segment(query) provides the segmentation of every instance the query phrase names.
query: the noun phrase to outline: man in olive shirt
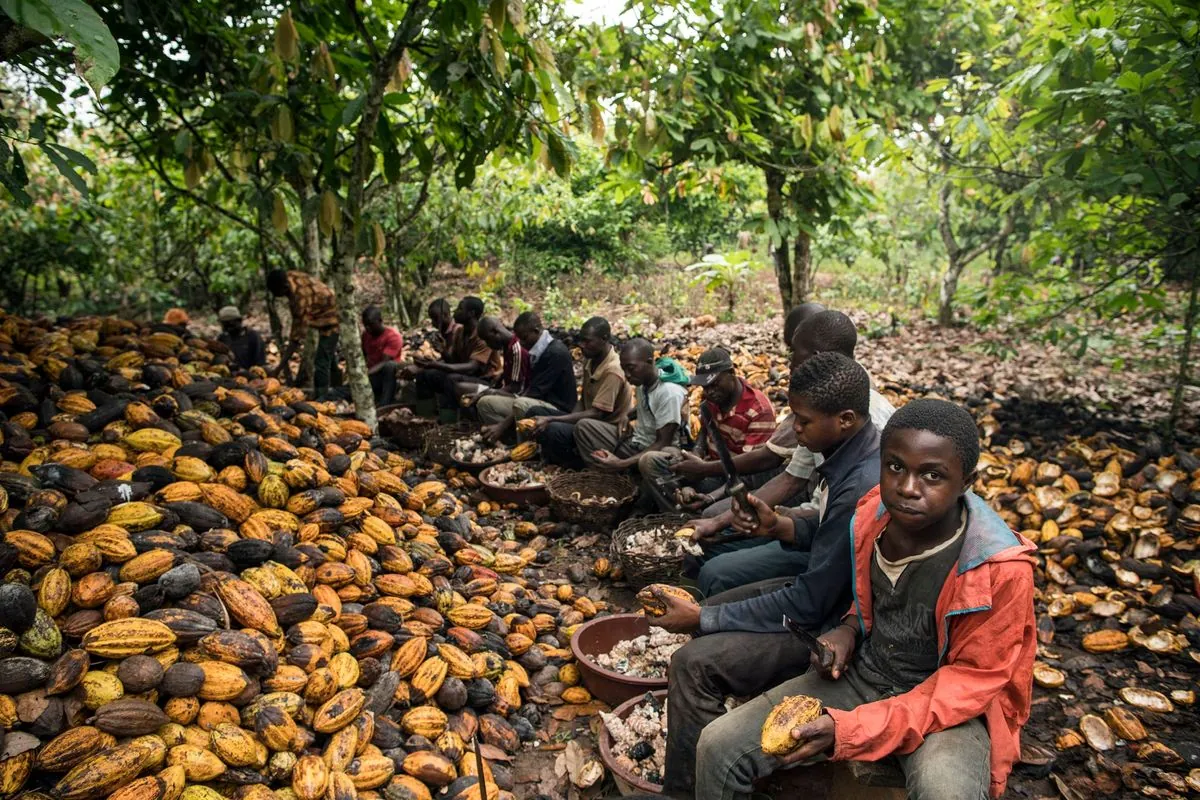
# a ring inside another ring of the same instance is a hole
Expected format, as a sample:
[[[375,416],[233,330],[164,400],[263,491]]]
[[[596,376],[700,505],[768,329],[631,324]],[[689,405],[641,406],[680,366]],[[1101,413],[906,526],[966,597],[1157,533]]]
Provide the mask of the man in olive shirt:
[[[611,329],[608,321],[600,317],[593,317],[585,322],[580,331],[579,347],[585,359],[582,378],[580,400],[573,413],[557,416],[538,416],[535,434],[541,443],[543,458],[549,463],[581,470],[585,465],[575,445],[575,427],[581,420],[596,420],[615,423],[626,418],[632,402],[632,391],[621,368],[619,355],[611,340]]]

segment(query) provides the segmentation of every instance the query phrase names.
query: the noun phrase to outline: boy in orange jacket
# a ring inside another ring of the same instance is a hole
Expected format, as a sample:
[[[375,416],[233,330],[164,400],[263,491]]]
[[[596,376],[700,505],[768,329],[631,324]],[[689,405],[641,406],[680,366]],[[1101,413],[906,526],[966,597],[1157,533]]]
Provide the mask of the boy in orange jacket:
[[[824,669],[814,653],[810,672],[779,685],[705,727],[697,748],[696,798],[748,798],[754,781],[780,768],[820,759],[873,761],[894,757],[906,776],[908,796],[914,800],[981,800],[1000,797],[1020,750],[1019,733],[1030,712],[1035,638],[1032,544],[1015,533],[971,490],[979,453],[978,432],[969,412],[940,400],[914,400],[896,412],[882,432],[880,485],[862,497],[849,530],[854,553],[854,603],[840,624],[820,637],[835,655]],[[782,758],[764,754],[759,745],[761,727],[770,710],[787,696],[818,697],[826,707],[821,717],[791,731],[797,749]],[[763,525],[774,512],[761,503],[755,508]]]

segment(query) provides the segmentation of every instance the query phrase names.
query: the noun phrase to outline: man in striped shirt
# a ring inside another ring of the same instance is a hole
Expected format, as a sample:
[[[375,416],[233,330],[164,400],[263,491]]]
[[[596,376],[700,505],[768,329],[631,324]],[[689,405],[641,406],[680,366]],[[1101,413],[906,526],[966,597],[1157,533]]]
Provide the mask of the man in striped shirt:
[[[288,297],[291,320],[288,342],[277,370],[286,380],[290,380],[290,359],[301,345],[310,327],[318,331],[318,341],[314,364],[314,396],[321,400],[336,378],[339,323],[334,294],[328,286],[306,273],[295,271],[273,270],[267,277],[268,289],[274,297]]]
[[[695,373],[690,382],[703,388],[704,411],[715,420],[722,440],[731,455],[739,455],[765,445],[776,429],[775,414],[772,404],[763,392],[747,383],[737,375],[729,351],[716,347],[703,353],[698,360]],[[688,497],[690,493],[670,491],[677,486],[679,479],[674,475],[672,466],[686,459],[698,457],[686,451],[674,449],[648,459],[646,465],[654,474],[646,476],[665,489],[654,497],[662,511],[675,511],[678,499]],[[719,464],[717,446],[711,441],[703,427],[695,451],[713,463]],[[724,472],[720,471],[719,475],[703,478],[696,491],[709,492],[725,484]],[[756,488],[772,477],[773,473],[742,475],[749,488]]]

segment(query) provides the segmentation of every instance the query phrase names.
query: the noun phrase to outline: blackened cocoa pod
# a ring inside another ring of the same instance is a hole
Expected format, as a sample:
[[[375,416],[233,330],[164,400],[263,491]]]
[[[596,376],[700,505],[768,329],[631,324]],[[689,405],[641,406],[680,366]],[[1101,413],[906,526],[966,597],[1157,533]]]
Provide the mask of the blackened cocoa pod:
[[[69,504],[60,516],[56,528],[63,533],[75,535],[91,529],[103,523],[107,517],[112,504],[109,500],[94,500],[87,503],[73,502]]]
[[[99,406],[93,411],[77,416],[76,421],[86,427],[90,432],[95,433],[105,426],[123,416],[129,401],[119,399],[115,399],[103,406]]]
[[[259,566],[271,558],[274,552],[274,543],[257,539],[240,539],[229,546],[226,550],[226,556],[232,561],[239,571],[252,567]]]
[[[7,694],[14,695],[40,687],[47,681],[50,673],[50,666],[45,662],[39,659],[21,656],[0,659],[0,694]]]
[[[269,601],[281,627],[287,628],[299,622],[307,620],[316,611],[318,604],[316,598],[308,593],[296,593],[281,596]]]
[[[32,590],[24,584],[14,582],[0,583],[0,609],[3,609],[4,625],[17,633],[22,633],[30,628],[35,620],[37,608],[37,600]]]
[[[213,621],[217,628],[230,628],[230,619],[227,610],[224,605],[215,595],[205,591],[195,591],[182,599],[175,604],[178,609],[192,611],[202,615]],[[202,587],[204,577],[202,573]]]
[[[198,612],[175,608],[164,608],[142,615],[147,618],[161,622],[171,629],[177,638],[177,644],[181,646],[190,646],[209,634],[217,630],[217,625],[214,620]]]
[[[99,481],[83,470],[55,463],[32,466],[29,471],[38,478],[43,488],[48,489],[59,489],[69,496],[85,491],[95,486]]]
[[[136,469],[131,476],[134,482],[149,484],[151,492],[155,492],[175,481],[176,479],[169,469],[159,466],[150,466]],[[186,454],[177,451],[177,456]],[[178,449],[182,451],[182,447]]]
[[[227,517],[209,506],[198,502],[183,501],[179,502],[168,503],[163,506],[176,515],[181,523],[190,527],[199,532],[204,532],[216,528],[230,528],[230,522]]]
[[[134,655],[123,660],[119,665],[117,671],[117,676],[128,693],[138,694],[149,691],[157,687],[163,679],[165,671],[157,660],[149,656],[143,655]]]
[[[45,687],[48,695],[57,695],[69,692],[79,685],[88,670],[90,663],[90,658],[86,651],[79,649],[67,651],[53,664]]]
[[[199,692],[205,681],[205,673],[199,665],[187,662],[177,662],[165,670],[164,674],[158,686],[159,691],[169,696],[182,697],[193,697]]]

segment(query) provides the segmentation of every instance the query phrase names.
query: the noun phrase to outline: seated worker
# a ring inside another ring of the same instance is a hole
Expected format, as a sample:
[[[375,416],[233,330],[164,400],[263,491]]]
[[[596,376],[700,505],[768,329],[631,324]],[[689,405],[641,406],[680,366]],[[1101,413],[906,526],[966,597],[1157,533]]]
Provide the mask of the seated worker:
[[[696,539],[706,549],[697,574],[697,584],[706,596],[769,578],[786,577],[802,569],[806,556],[802,549],[783,548],[776,542],[760,540],[713,544],[714,536],[732,523],[731,512],[698,521]],[[839,311],[823,310],[809,317],[796,329],[793,348],[795,363],[802,364],[815,353],[836,352],[852,358],[857,341],[856,329],[849,317]],[[769,505],[784,504],[778,497],[789,497],[800,487],[810,487],[820,461],[820,454],[798,445],[794,451],[784,472],[767,482],[756,494]],[[894,410],[887,399],[871,388],[869,402],[869,414],[877,429],[882,429]],[[816,505],[811,502],[802,506],[810,514]]]
[[[518,316],[514,324],[514,331],[521,344],[528,352],[531,363],[529,385],[525,391],[516,395],[488,394],[475,403],[478,414],[485,427],[482,433],[491,441],[498,440],[512,429],[517,419],[537,415],[551,417],[566,414],[574,407],[576,400],[576,387],[572,359],[568,347],[544,329],[537,312],[527,311]]]
[[[399,363],[403,354],[403,337],[396,329],[384,325],[382,313],[378,306],[371,305],[363,310],[361,342],[376,405],[381,407],[395,403],[399,375],[402,368]]]
[[[724,472],[720,460],[706,460],[698,456],[694,457],[685,451],[683,460],[672,465],[671,469],[682,481],[698,483],[702,488],[683,487],[679,496],[680,505],[692,511],[703,511],[705,517],[713,517],[728,511],[730,502],[724,495]],[[757,476],[748,488],[758,488],[781,473],[792,456],[796,446],[792,422],[790,415],[775,426],[774,432],[763,447],[755,447],[739,454],[733,454],[733,462],[740,476]],[[793,308],[784,319],[783,340],[789,356],[789,371],[800,364],[795,358],[792,343],[796,329],[808,317],[825,309],[820,303],[804,303]],[[809,497],[808,486],[803,486],[794,494],[779,501],[783,505],[798,505]]]
[[[465,405],[472,405],[485,394],[500,394],[511,397],[519,394],[527,388],[531,369],[529,352],[524,348],[518,336],[503,324],[498,317],[485,316],[478,322],[478,335],[495,352],[502,353],[502,367],[499,375],[490,382],[473,383],[466,380],[458,382],[453,389],[461,402],[466,397]]]
[[[241,313],[235,306],[229,305],[219,309],[218,316],[222,331],[217,340],[229,347],[236,369],[247,370],[255,366],[264,366],[266,357],[265,346],[259,332],[244,325]]]
[[[441,359],[435,360],[417,358],[414,363],[418,369],[415,382],[419,404],[436,404],[457,419],[458,403],[454,388],[458,382],[465,381],[473,384],[490,383],[501,371],[502,355],[488,346],[478,334],[477,328],[484,311],[484,303],[478,298],[469,296],[461,299],[454,312],[454,321],[460,326],[453,331]],[[432,411],[427,409],[423,416],[432,416]]]
[[[816,635],[839,623],[851,598],[851,557],[850,524],[858,500],[878,483],[879,471],[878,451],[879,433],[868,417],[869,380],[863,367],[841,353],[821,353],[802,364],[791,374],[788,396],[798,443],[826,457],[818,468],[825,497],[816,515],[798,518],[776,513],[754,493],[747,496],[754,514],[738,511],[738,530],[784,542],[786,547],[808,551],[807,565],[796,575],[766,580],[709,597],[700,608],[663,596],[668,612],[654,623],[670,631],[701,634],[672,655],[668,684],[671,720],[668,730],[664,792],[689,796],[693,790],[696,746],[702,730],[725,711],[725,698],[757,695],[784,680],[800,675],[808,666],[808,650],[801,641],[780,625],[785,614]],[[760,517],[772,521],[771,527],[760,522]]]
[[[1012,531],[972,490],[979,451],[978,431],[971,414],[950,402],[926,399],[912,401],[896,412],[882,433],[880,484],[859,502],[854,520],[854,602],[838,625],[819,637],[835,652],[831,668],[823,671],[815,657],[810,672],[782,683],[705,727],[699,739],[695,778],[696,798],[749,798],[755,780],[786,766],[826,759],[869,761],[893,759],[904,773],[909,798],[967,800],[1001,797],[1020,748],[1020,730],[1031,710],[1031,675],[1037,647],[1034,610],[1033,544]],[[790,732],[798,749],[781,758],[764,754],[760,748],[760,730],[769,711],[786,696],[817,697],[825,706],[822,716]],[[759,522],[765,528],[778,523],[769,508],[759,507]],[[676,726],[676,705],[672,705],[671,734]]]
[[[695,374],[690,379],[690,384],[701,386],[705,410],[715,421],[725,445],[731,455],[741,455],[765,445],[776,429],[774,408],[766,395],[737,376],[730,354],[725,349],[717,347],[704,352],[698,360]],[[700,457],[687,450],[668,448],[646,459],[650,479],[665,487],[676,481],[671,466],[686,459],[701,461]],[[718,464],[718,475],[701,482],[700,491],[710,491],[725,483],[716,446],[708,439],[708,430],[702,427],[696,449],[711,461],[701,462]],[[776,473],[766,474],[758,473],[738,474],[749,488],[757,488]],[[678,497],[660,494],[655,497],[662,511],[678,511]]]
[[[276,371],[287,380],[291,380],[290,359],[300,348],[310,326],[319,333],[313,368],[314,397],[321,400],[337,381],[337,353],[339,334],[339,322],[334,293],[327,285],[305,273],[297,271],[274,270],[267,275],[268,289],[274,297],[287,297],[291,316],[288,341]]]
[[[575,428],[580,421],[589,420],[614,424],[627,416],[632,402],[632,390],[621,367],[619,353],[612,341],[610,324],[602,317],[593,317],[584,322],[579,335],[579,348],[584,358],[579,400],[573,412],[559,416],[533,415],[537,417],[534,435],[540,441],[543,459],[548,463],[573,469],[581,469],[586,466],[576,447]]]
[[[428,314],[435,331],[431,337],[431,343],[435,349],[444,355],[455,333],[460,326],[455,320],[450,305],[444,297],[435,299],[428,305]]]
[[[664,498],[664,489],[657,481],[662,471],[658,466],[659,455],[670,448],[677,452],[681,445],[688,418],[687,408],[688,396],[683,386],[660,379],[653,346],[646,339],[636,338],[625,343],[620,354],[621,367],[629,384],[636,388],[636,425],[632,433],[626,436],[626,426],[593,419],[582,420],[575,427],[576,446],[584,461],[590,465],[610,470],[624,470],[637,467],[643,478],[643,486],[657,503],[670,502],[674,489]]]

